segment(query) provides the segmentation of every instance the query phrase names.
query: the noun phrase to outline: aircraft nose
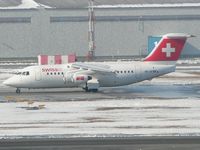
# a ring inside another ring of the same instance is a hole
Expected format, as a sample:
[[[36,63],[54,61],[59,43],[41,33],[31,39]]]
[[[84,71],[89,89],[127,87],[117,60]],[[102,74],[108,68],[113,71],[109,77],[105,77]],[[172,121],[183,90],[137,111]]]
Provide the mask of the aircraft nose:
[[[3,84],[9,86],[10,86],[10,79],[8,79],[4,81]]]
[[[8,79],[3,82],[4,85],[11,86],[15,87],[16,83],[16,82],[12,77]]]

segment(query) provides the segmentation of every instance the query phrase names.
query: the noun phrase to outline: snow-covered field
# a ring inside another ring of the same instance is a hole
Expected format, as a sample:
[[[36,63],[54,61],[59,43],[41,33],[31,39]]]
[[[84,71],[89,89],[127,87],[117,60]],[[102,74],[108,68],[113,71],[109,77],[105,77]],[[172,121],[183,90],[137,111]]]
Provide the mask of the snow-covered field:
[[[46,90],[26,91],[19,95],[14,93],[15,89],[9,88],[1,84],[6,79],[12,75],[5,72],[13,72],[24,65],[20,65],[16,68],[13,64],[7,65],[4,64],[0,66],[0,125],[0,138],[11,138],[32,137],[63,137],[98,136],[149,136],[156,135],[160,136],[165,135],[174,135],[178,136],[183,135],[200,135],[200,76],[200,68],[197,64],[191,65],[181,65],[177,67],[177,72],[166,75],[162,77],[130,86],[115,88],[102,88],[99,93],[85,93],[78,89],[70,90],[56,90],[59,92],[54,92],[54,90]]]
[[[42,102],[46,107],[45,109],[37,110],[28,110],[20,108],[28,105],[25,103],[0,103],[0,116],[1,120],[0,125],[0,138],[7,138],[15,136],[17,137],[28,136],[64,136],[68,135],[85,136],[94,136],[131,135],[135,136],[140,135],[150,136],[151,135],[200,135],[200,112],[199,114],[200,106],[200,99],[193,98],[183,99],[155,100],[153,99],[120,99],[110,100],[106,99],[102,101],[79,101],[57,102]],[[35,105],[37,105],[37,101]]]
[[[169,3],[166,3],[162,4],[126,4],[110,5],[98,5],[94,7],[97,8],[163,8],[178,7],[199,7],[200,5],[200,3],[175,3],[173,4]]]
[[[37,3],[33,0],[21,0],[21,4],[17,6],[2,7],[0,7],[0,9],[24,9],[37,8],[42,7],[47,8],[51,8],[51,7],[38,3]]]
[[[121,5],[119,2],[112,4],[106,4],[106,2],[98,2],[98,0],[95,4],[96,6],[94,7],[99,8],[159,8],[178,7],[199,7],[200,5],[200,3],[198,2],[172,2],[162,4],[158,2],[158,3],[151,2],[153,3],[135,2],[136,3],[129,1],[131,2],[121,2]],[[40,4],[44,1],[39,2],[41,1],[29,0],[21,0],[21,4],[19,4],[15,6],[0,7],[0,9],[25,9],[36,8],[40,7],[51,8],[50,6],[47,6],[43,4]],[[79,5],[83,4],[83,7],[87,7],[87,1],[83,2],[79,1],[80,2],[74,1],[76,2],[70,1],[61,1],[56,3],[58,4],[56,5],[62,5],[60,4],[66,5],[73,5],[73,7]],[[11,4],[15,2],[15,3],[19,3],[19,1],[17,0],[6,0],[9,2],[4,1],[4,3]],[[54,1],[49,1],[51,0],[47,1],[47,4],[52,5],[54,4]],[[75,4],[78,3],[80,4]],[[69,6],[65,6],[67,7]]]
[[[98,2],[97,1],[95,8],[150,8],[148,7],[153,8],[153,7],[155,8],[160,7],[158,8],[164,7],[162,8],[175,7],[199,7],[200,5],[200,3],[198,2],[191,2],[185,3],[187,2],[179,3],[168,3],[160,4],[155,3],[149,4],[141,3],[131,4],[131,1],[129,5],[127,1],[127,4],[118,4],[108,5],[102,4]],[[21,4],[19,4],[15,6],[0,7],[0,9],[24,9],[37,8],[41,7],[48,8],[52,8],[49,6],[47,6],[38,2],[37,0],[37,2],[33,0],[21,0]],[[75,3],[73,2],[66,2],[66,4],[64,3],[65,5],[68,4]],[[10,3],[13,4],[11,3],[16,1],[11,1]],[[50,3],[51,5],[51,1],[47,3]],[[19,3],[17,0],[16,3]],[[9,1],[7,2],[9,5]],[[6,2],[7,1],[3,2],[6,3]],[[61,1],[60,3],[62,3]],[[76,3],[78,3],[77,1]],[[59,2],[58,3],[59,5]]]

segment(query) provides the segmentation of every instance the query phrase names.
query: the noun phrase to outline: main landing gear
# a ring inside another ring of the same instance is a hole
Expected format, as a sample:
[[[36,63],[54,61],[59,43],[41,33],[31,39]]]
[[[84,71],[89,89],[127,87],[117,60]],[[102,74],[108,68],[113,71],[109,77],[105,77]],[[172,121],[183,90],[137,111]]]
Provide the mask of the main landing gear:
[[[84,85],[86,86],[82,88],[87,92],[98,92],[99,86],[99,82],[95,79],[96,80],[92,79],[94,80],[90,80]]]
[[[20,88],[17,88],[16,91],[17,94],[20,94],[21,92]]]
[[[98,92],[98,89],[88,89],[88,87],[84,87],[86,88],[82,88],[87,92],[94,92],[94,93]]]

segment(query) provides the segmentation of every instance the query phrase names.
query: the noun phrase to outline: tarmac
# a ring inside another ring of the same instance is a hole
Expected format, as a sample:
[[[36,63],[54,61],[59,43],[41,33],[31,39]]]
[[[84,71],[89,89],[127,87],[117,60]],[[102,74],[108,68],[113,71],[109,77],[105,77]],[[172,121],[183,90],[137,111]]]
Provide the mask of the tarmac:
[[[16,94],[14,88],[6,87],[0,84],[0,116],[1,120],[0,127],[0,150],[13,150],[34,149],[38,150],[42,149],[89,150],[103,150],[107,149],[112,150],[168,150],[170,149],[175,150],[200,150],[200,126],[198,122],[200,118],[199,112],[200,106],[200,93],[199,72],[194,72],[198,69],[187,70],[191,68],[187,66],[184,68],[180,68],[178,74],[174,74],[141,83],[123,87],[109,88],[101,88],[98,93],[86,93],[81,89],[40,89],[34,90],[22,89],[22,94]],[[5,78],[2,75],[2,80]]]
[[[26,149],[43,150],[49,149],[64,150],[115,150],[168,150],[199,150],[200,146],[200,137],[190,137],[186,136],[188,137],[133,137],[103,138],[68,138],[62,139],[64,138],[58,139],[59,138],[53,139],[17,139],[1,140],[0,143],[0,150],[22,150]]]

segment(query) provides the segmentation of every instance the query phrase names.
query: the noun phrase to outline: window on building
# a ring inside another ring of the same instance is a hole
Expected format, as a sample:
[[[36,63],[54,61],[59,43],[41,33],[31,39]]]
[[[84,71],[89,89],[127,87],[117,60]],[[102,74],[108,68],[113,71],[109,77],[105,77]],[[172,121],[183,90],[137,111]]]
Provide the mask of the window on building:
[[[0,23],[31,23],[31,17],[0,17]]]

